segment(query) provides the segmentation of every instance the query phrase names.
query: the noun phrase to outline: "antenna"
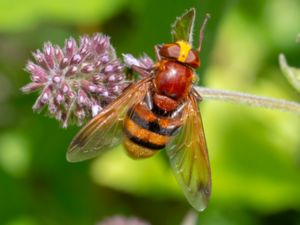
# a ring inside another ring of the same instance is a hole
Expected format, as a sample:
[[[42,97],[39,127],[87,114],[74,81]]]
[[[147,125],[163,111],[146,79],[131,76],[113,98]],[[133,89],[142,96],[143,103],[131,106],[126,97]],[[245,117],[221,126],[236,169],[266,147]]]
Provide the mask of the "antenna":
[[[195,50],[199,52],[201,51],[201,49],[204,36],[204,32],[206,25],[208,21],[211,17],[210,14],[207,13],[205,18],[202,24],[199,35],[199,45],[197,49]]]

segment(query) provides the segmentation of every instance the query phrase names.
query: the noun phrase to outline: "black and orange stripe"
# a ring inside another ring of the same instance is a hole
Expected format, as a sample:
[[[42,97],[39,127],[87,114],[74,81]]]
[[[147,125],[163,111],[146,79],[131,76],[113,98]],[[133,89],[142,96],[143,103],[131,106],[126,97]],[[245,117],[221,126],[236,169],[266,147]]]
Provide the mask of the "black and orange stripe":
[[[157,106],[150,110],[145,102],[141,102],[134,107],[129,110],[124,121],[124,130],[125,136],[124,145],[127,150],[132,157],[137,158],[141,158],[148,157],[156,153],[156,151],[164,148],[170,139],[170,137],[176,134],[178,130],[181,125],[181,117],[179,116],[175,118],[165,117],[163,113],[162,115],[157,114]]]

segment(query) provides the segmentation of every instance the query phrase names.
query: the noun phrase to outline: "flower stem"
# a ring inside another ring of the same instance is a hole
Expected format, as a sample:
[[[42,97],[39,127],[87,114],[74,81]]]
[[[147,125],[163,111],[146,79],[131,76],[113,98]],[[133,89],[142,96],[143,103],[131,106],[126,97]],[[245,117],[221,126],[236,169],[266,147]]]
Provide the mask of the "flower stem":
[[[191,209],[185,216],[181,224],[182,225],[196,225],[197,223],[198,217],[197,213],[193,210]]]
[[[283,111],[291,112],[300,114],[300,104],[292,101],[282,100],[284,99],[278,99],[267,97],[258,96],[254,95],[248,94],[232,91],[219,90],[215,89],[207,88],[196,86],[195,89],[201,96],[203,99],[214,100],[218,100],[247,105],[255,107],[259,107],[266,108]]]

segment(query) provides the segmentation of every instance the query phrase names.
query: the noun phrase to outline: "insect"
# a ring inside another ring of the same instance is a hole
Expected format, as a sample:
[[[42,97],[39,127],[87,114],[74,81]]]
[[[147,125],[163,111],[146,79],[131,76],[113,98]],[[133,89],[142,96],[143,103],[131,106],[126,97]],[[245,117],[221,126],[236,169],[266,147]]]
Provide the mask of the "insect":
[[[109,105],[80,130],[70,144],[67,154],[68,160],[72,162],[81,161],[94,157],[107,150],[111,149],[121,142],[130,157],[137,159],[149,157],[164,149],[167,153],[176,178],[190,204],[196,209],[200,211],[206,208],[211,192],[211,175],[208,154],[198,102],[202,99],[193,88],[193,83],[196,78],[195,69],[201,66],[198,54],[201,49],[205,25],[208,19],[207,15],[201,27],[199,37],[199,46],[195,51],[187,40],[179,39],[172,43],[155,46],[157,62],[150,71],[137,66],[132,66],[133,71],[142,74],[144,78],[129,86],[122,95]],[[188,16],[195,11],[191,10],[185,14]]]

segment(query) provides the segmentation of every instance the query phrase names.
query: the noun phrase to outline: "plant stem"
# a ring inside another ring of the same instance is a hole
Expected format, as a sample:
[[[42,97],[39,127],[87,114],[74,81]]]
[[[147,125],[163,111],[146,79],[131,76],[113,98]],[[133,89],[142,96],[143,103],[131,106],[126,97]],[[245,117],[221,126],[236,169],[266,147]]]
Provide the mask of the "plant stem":
[[[196,212],[192,209],[185,215],[185,216],[181,224],[182,225],[196,225],[197,223],[198,216]]]
[[[300,104],[292,101],[282,100],[284,99],[278,99],[267,97],[258,96],[254,95],[248,94],[232,91],[214,89],[196,86],[195,89],[203,99],[214,100],[218,100],[247,105],[257,107],[267,108],[277,110],[291,112],[300,114]]]

